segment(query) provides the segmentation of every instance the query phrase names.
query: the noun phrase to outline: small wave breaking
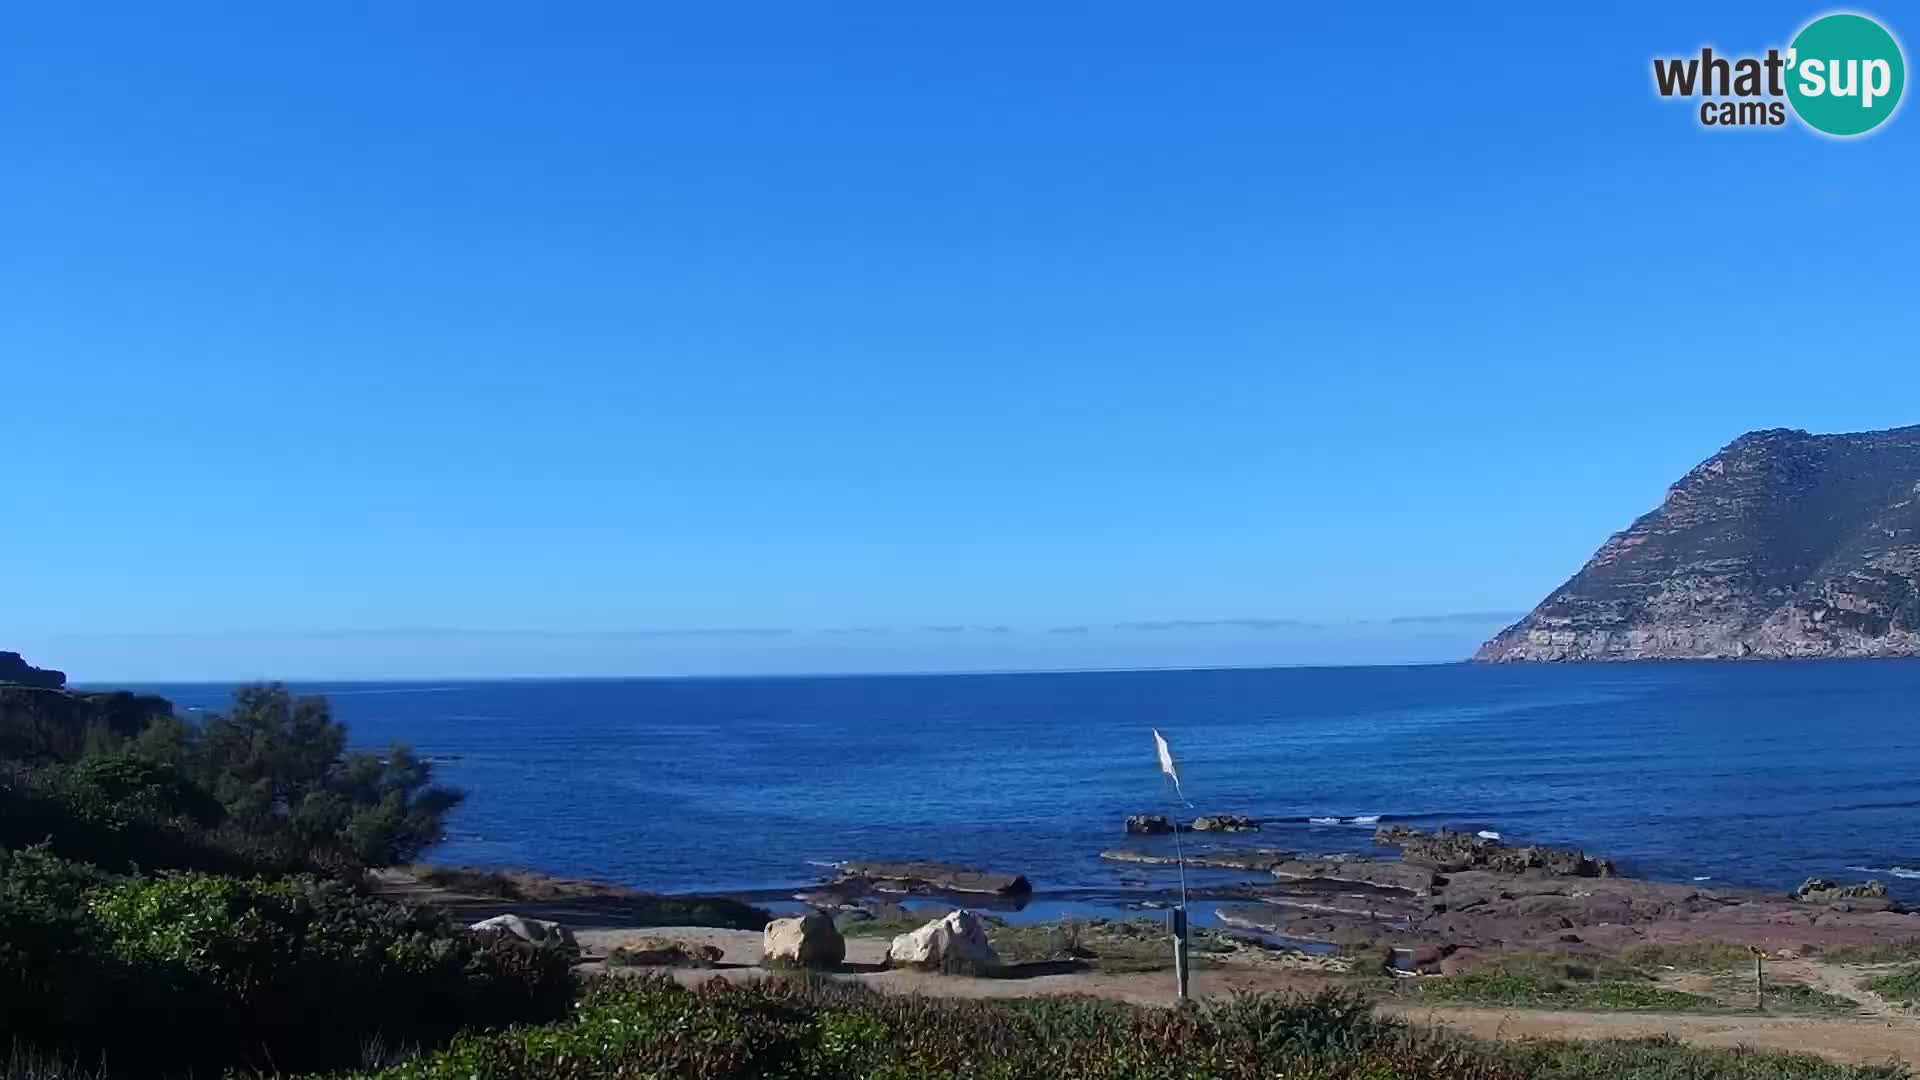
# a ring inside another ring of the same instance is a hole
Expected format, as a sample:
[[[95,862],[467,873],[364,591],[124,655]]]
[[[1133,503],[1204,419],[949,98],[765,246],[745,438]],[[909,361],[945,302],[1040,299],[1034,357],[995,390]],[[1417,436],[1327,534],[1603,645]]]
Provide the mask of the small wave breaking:
[[[1850,866],[1846,868],[1854,872],[1874,874],[1885,874],[1896,878],[1910,880],[1920,880],[1920,868],[1895,865],[1883,868],[1864,866]]]

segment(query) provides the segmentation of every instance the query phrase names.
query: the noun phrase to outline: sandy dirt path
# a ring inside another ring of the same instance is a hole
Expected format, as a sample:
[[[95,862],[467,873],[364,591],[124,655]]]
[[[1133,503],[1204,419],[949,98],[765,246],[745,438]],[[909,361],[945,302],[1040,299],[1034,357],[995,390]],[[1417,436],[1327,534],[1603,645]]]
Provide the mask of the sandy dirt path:
[[[1852,1064],[1882,1064],[1893,1058],[1920,1063],[1920,1025],[1910,1018],[1902,1020],[1741,1015],[1723,1016],[1450,1007],[1436,1008],[1388,1005],[1381,1012],[1486,1038],[1510,1039],[1533,1038],[1574,1039],[1630,1038],[1667,1035],[1696,1046],[1729,1048],[1739,1046],[1808,1053]]]
[[[1600,1039],[1666,1035],[1701,1047],[1749,1047],[1816,1054],[1837,1061],[1876,1065],[1894,1059],[1920,1064],[1920,1018],[1856,988],[1860,971],[1801,961],[1770,968],[1776,975],[1812,984],[1861,1003],[1862,1016],[1824,1017],[1752,1014],[1665,1014],[1382,1004],[1383,1013],[1484,1038]],[[847,977],[886,992],[988,998],[1080,993],[1146,1005],[1166,1005],[1172,997],[1172,973],[1048,973],[1024,977],[981,979],[882,968],[887,943],[883,938],[848,938]],[[672,970],[671,975],[690,986],[717,977],[737,980],[763,977],[759,933],[702,928],[658,928],[641,930],[585,930],[577,935],[588,955],[603,956],[616,946],[652,937],[720,947],[724,956],[718,969]],[[1201,999],[1224,996],[1236,990],[1310,991],[1339,981],[1321,972],[1299,970],[1279,962],[1231,961],[1193,972],[1192,991]],[[645,969],[609,969],[590,963],[589,969],[623,971]]]

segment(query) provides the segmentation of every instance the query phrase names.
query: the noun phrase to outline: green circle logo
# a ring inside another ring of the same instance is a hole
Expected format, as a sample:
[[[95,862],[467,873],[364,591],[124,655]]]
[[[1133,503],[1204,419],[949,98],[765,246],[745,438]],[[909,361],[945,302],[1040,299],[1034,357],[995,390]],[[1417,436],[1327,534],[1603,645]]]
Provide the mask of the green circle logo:
[[[1803,28],[1792,42],[1788,56],[1788,96],[1795,113],[1811,127],[1830,136],[1857,136],[1875,128],[1896,111],[1904,86],[1904,56],[1896,39],[1876,21],[1858,14],[1842,13],[1821,17]]]

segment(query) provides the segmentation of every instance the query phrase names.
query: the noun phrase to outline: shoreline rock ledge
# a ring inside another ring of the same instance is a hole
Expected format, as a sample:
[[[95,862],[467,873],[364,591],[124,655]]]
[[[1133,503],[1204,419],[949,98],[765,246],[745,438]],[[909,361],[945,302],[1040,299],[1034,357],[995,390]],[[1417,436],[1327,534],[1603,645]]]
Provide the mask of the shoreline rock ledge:
[[[1510,846],[1500,840],[1444,829],[1428,832],[1404,825],[1383,825],[1375,831],[1375,844],[1401,848],[1403,861],[1434,868],[1442,873],[1481,869],[1516,875],[1531,873],[1552,877],[1617,877],[1617,869],[1610,859],[1586,855],[1585,851],[1541,845]]]
[[[911,894],[920,893],[955,893],[1010,897],[1026,896],[1032,892],[1032,885],[1024,875],[1004,873],[923,861],[852,861],[839,866],[835,886],[859,885],[880,892]]]

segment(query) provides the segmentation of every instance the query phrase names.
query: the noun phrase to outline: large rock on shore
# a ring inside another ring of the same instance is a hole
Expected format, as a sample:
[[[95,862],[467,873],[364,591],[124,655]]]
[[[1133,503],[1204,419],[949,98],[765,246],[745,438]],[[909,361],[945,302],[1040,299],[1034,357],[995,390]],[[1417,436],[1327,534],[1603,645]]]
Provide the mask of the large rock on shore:
[[[1375,831],[1375,844],[1399,847],[1405,861],[1429,866],[1446,873],[1478,868],[1513,874],[1533,873],[1559,877],[1612,877],[1618,872],[1610,860],[1587,856],[1583,851],[1541,845],[1511,846],[1498,839],[1444,829],[1430,833],[1404,825],[1385,825]]]
[[[772,965],[824,969],[838,968],[845,959],[845,941],[831,918],[824,913],[813,912],[801,917],[771,920],[763,931],[763,951],[765,962]]]
[[[1001,961],[988,939],[982,921],[973,912],[961,910],[932,921],[918,929],[894,938],[889,949],[888,964],[956,974],[988,974],[1001,967]]]
[[[720,947],[709,944],[694,944],[662,937],[650,937],[616,947],[608,957],[606,963],[613,967],[713,968],[724,958],[724,952]]]
[[[962,893],[1006,897],[1023,896],[1032,892],[1032,886],[1025,876],[928,862],[854,861],[839,868],[840,883],[860,883],[880,892],[911,893]]]
[[[573,933],[560,923],[508,913],[474,923],[468,929],[478,932],[502,932],[534,945],[558,948],[578,952],[578,946]]]

